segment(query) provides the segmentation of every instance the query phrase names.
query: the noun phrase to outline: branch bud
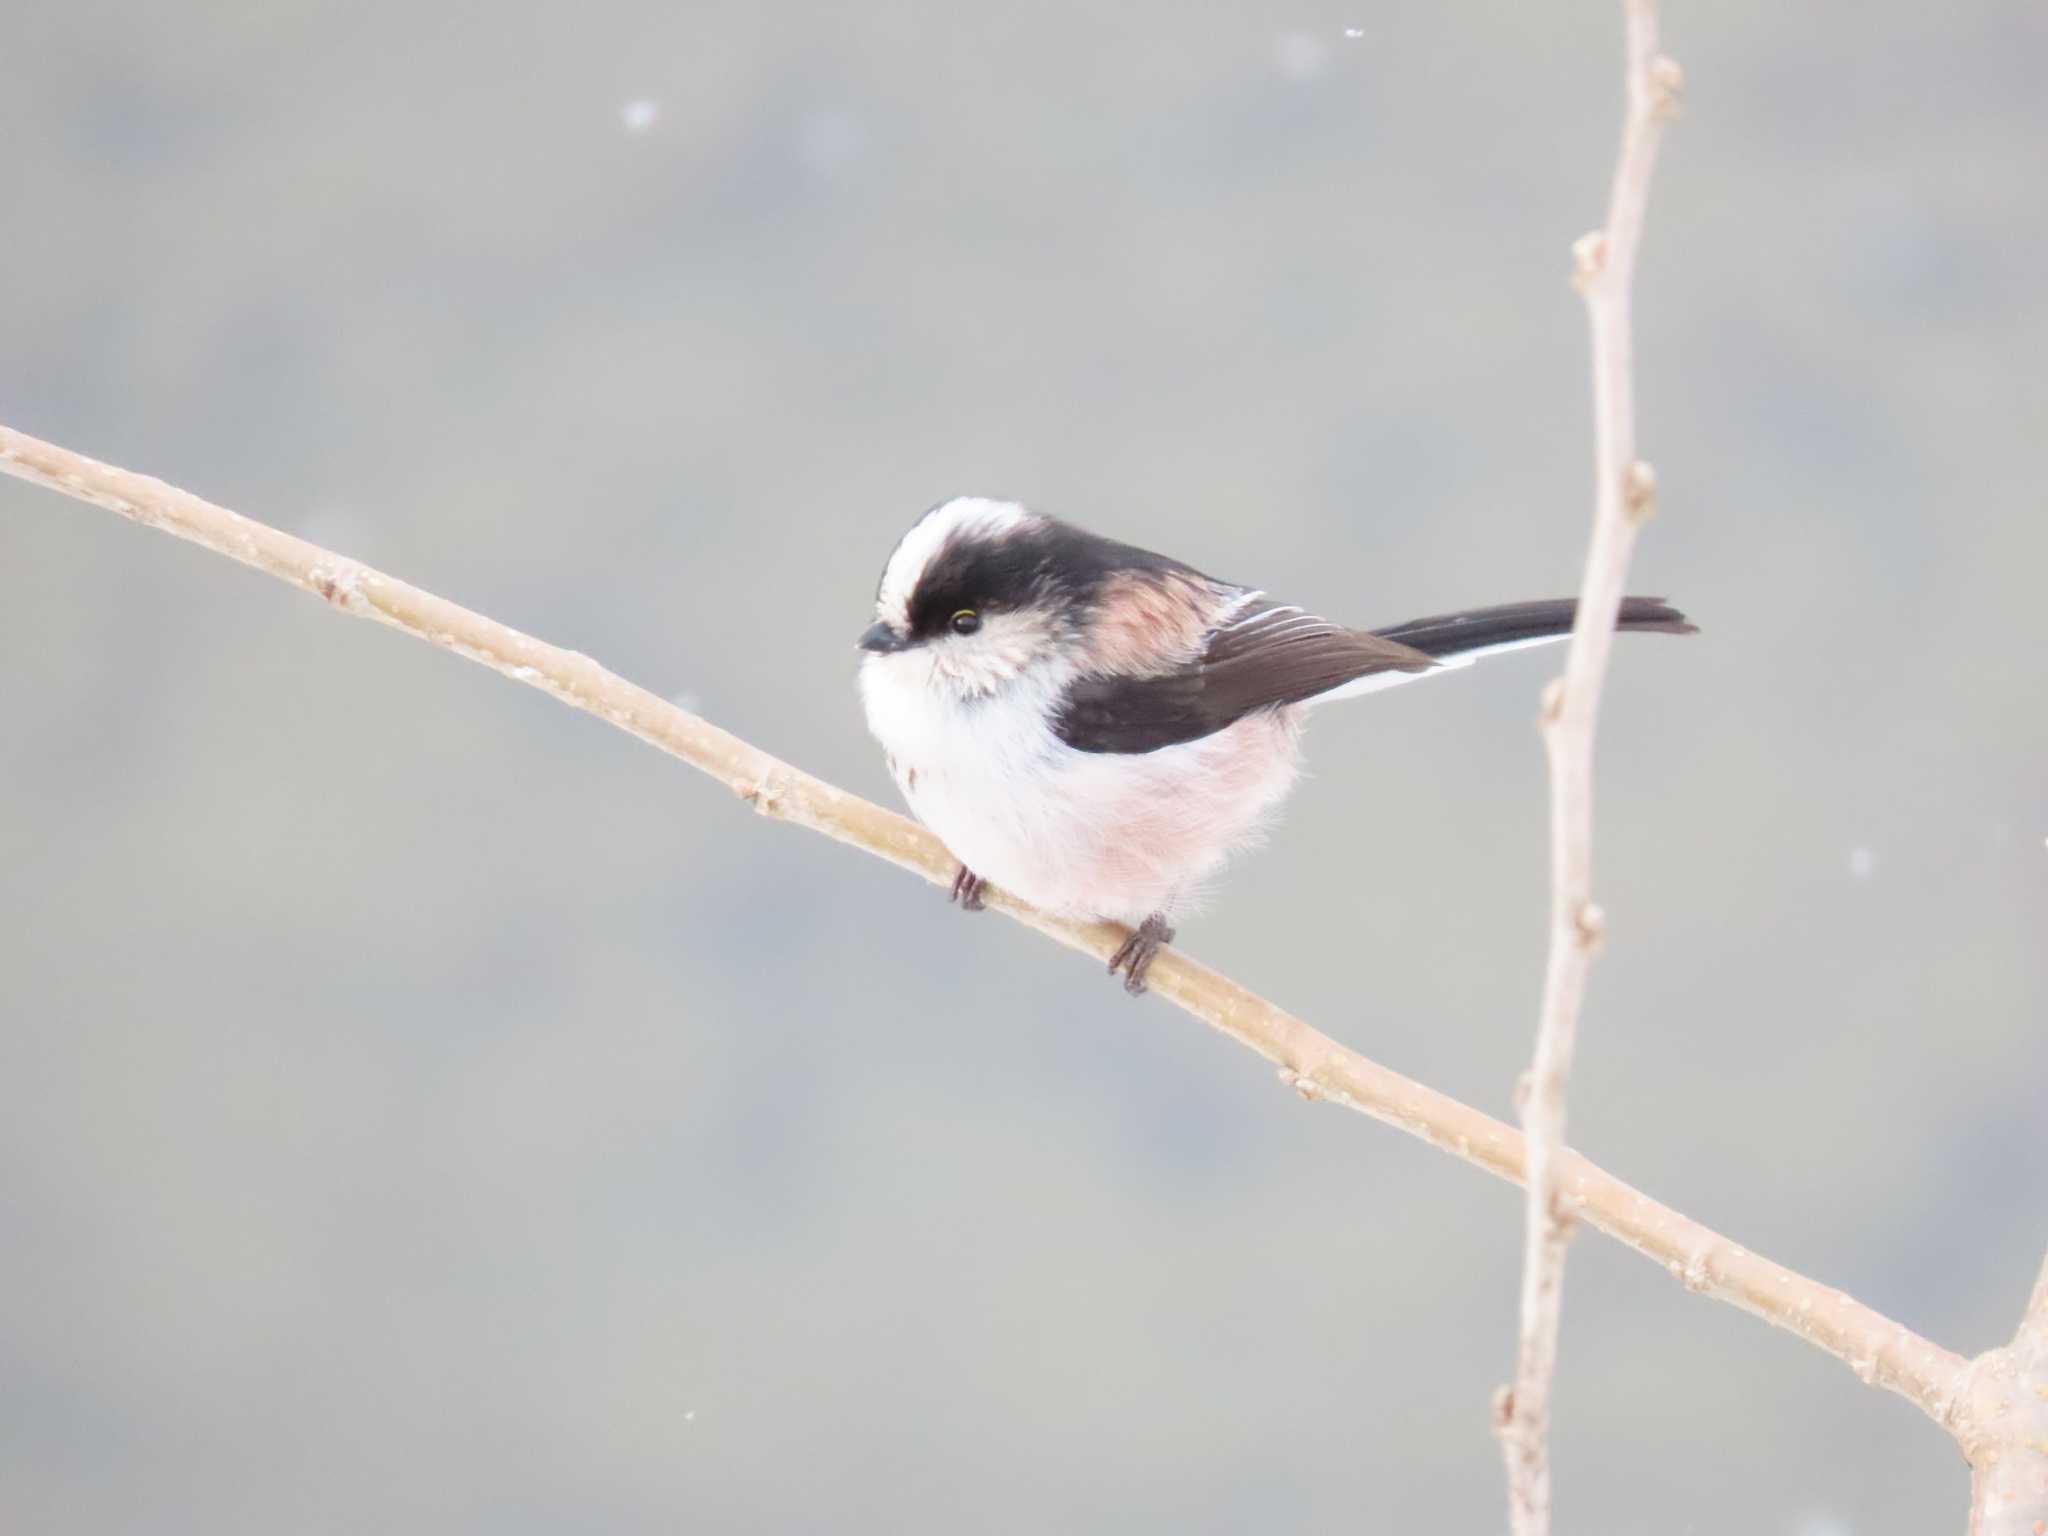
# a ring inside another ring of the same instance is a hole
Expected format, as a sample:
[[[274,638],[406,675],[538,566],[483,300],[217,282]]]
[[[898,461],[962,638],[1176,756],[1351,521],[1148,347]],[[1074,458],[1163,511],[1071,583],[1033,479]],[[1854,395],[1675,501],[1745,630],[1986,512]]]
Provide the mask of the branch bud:
[[[1603,909],[1596,903],[1589,900],[1581,904],[1573,914],[1573,922],[1576,938],[1581,947],[1589,952],[1597,949],[1604,937],[1606,920]]]
[[[1669,122],[1680,116],[1683,105],[1684,79],[1682,68],[1670,55],[1660,54],[1651,60],[1648,69],[1648,82],[1651,112],[1658,121]]]
[[[1307,1102],[1319,1101],[1325,1097],[1323,1089],[1311,1079],[1300,1074],[1288,1067],[1281,1067],[1276,1074],[1282,1085],[1293,1090],[1299,1098]]]
[[[1623,492],[1624,515],[1631,525],[1639,526],[1648,521],[1655,513],[1657,488],[1654,468],[1646,461],[1638,459],[1631,463],[1624,475]]]
[[[1574,242],[1572,249],[1574,268],[1571,280],[1574,288],[1582,294],[1587,292],[1605,269],[1607,257],[1607,238],[1604,229],[1589,232]]]

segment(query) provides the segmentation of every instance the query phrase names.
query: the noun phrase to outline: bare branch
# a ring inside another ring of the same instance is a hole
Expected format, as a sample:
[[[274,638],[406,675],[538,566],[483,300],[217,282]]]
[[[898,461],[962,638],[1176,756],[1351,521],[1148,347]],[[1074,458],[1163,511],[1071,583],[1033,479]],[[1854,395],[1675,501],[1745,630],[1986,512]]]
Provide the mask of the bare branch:
[[[1954,1429],[1972,1465],[1971,1536],[2041,1536],[2048,1531],[2048,1258],[2044,1262],[2013,1342],[1979,1357],[1968,1367],[1968,1386],[1956,1409]]]
[[[1550,1527],[1549,1400],[1556,1361],[1564,1259],[1573,1217],[1562,1194],[1567,1085],[1588,973],[1605,921],[1591,894],[1593,748],[1598,707],[1635,536],[1655,508],[1655,475],[1636,457],[1632,365],[1631,289],[1650,182],[1663,124],[1675,115],[1682,81],[1677,64],[1658,53],[1654,0],[1625,0],[1627,112],[1605,225],[1575,244],[1575,282],[1585,299],[1590,323],[1596,444],[1596,512],[1564,677],[1545,691],[1540,723],[1551,770],[1552,905],[1548,962],[1537,1039],[1522,1115],[1530,1145],[1515,1385],[1495,1406],[1508,1472],[1511,1527],[1520,1536],[1545,1536]]]
[[[155,480],[103,464],[0,426],[0,470],[208,548],[314,594],[344,613],[381,622],[455,652],[610,722],[724,783],[761,814],[809,828],[945,886],[955,863],[934,838],[913,823],[808,775],[598,666],[587,657],[546,644],[408,584]],[[1626,1185],[1568,1149],[1554,1161],[1562,1207],[1660,1265],[1688,1288],[1746,1310],[1850,1364],[1860,1378],[1911,1400],[1937,1422],[1948,1423],[1966,1362],[1844,1294],[1772,1263]],[[1524,1140],[1515,1130],[1451,1098],[1367,1060],[1174,948],[1162,951],[1146,978],[1152,990],[1279,1067],[1282,1079],[1305,1098],[1329,1100],[1384,1122],[1512,1183],[1523,1178]],[[989,905],[1069,947],[1106,961],[1126,930],[1051,917],[990,888]]]

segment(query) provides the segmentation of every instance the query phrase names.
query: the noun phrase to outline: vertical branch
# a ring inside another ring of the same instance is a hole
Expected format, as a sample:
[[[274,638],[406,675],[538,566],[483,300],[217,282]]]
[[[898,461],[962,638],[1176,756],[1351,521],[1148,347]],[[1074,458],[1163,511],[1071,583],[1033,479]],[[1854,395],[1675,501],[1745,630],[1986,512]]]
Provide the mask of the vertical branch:
[[[2011,1344],[1981,1356],[1970,1366],[1971,1385],[1954,1425],[1972,1466],[1971,1536],[2041,1536],[2048,1531],[2048,1258],[2044,1261],[2019,1328]]]
[[[1675,113],[1682,81],[1677,64],[1658,53],[1654,0],[1625,0],[1627,105],[1622,142],[1604,226],[1575,243],[1575,284],[1587,304],[1591,337],[1596,459],[1596,512],[1565,673],[1545,690],[1540,723],[1550,768],[1553,892],[1548,961],[1534,1061],[1523,1097],[1529,1171],[1515,1384],[1496,1406],[1507,1466],[1512,1530],[1519,1536],[1544,1536],[1550,1526],[1549,1401],[1557,1348],[1563,1265],[1570,1223],[1558,1205],[1559,1167],[1565,1136],[1566,1094],[1578,1015],[1604,918],[1592,898],[1591,856],[1593,748],[1599,701],[1635,534],[1654,509],[1654,476],[1636,456],[1632,367],[1631,288],[1652,170],[1663,126]]]

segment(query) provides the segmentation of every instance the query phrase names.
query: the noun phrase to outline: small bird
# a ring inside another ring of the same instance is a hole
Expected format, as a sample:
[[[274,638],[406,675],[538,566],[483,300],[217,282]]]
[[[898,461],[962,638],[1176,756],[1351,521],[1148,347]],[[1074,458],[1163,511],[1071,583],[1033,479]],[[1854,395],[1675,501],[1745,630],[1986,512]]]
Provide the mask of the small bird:
[[[874,622],[861,636],[860,685],[867,721],[910,808],[960,862],[950,899],[976,910],[989,882],[1051,913],[1125,923],[1134,930],[1108,964],[1135,996],[1157,951],[1175,937],[1171,923],[1234,852],[1256,839],[1294,783],[1307,707],[1463,667],[1483,655],[1566,638],[1574,618],[1573,600],[1525,602],[1421,619],[1372,632],[1350,629],[1158,554],[1111,540],[1010,502],[962,496],[932,507],[901,538],[880,577]],[[1620,630],[1694,633],[1685,616],[1658,599],[1627,598],[1620,609]]]

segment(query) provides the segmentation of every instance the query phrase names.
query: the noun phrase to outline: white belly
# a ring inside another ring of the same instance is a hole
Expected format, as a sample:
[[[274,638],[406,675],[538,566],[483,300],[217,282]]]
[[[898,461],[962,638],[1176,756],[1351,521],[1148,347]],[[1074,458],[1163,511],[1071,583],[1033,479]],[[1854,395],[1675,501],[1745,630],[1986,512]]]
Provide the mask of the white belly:
[[[1293,783],[1297,764],[1298,710],[1260,711],[1207,738],[1142,754],[1084,753],[1063,744],[1048,726],[1049,711],[1039,700],[1014,696],[965,702],[872,665],[861,676],[869,722],[915,815],[974,873],[1038,906],[1057,912],[1131,922],[1186,906],[1231,853],[1251,840]]]

